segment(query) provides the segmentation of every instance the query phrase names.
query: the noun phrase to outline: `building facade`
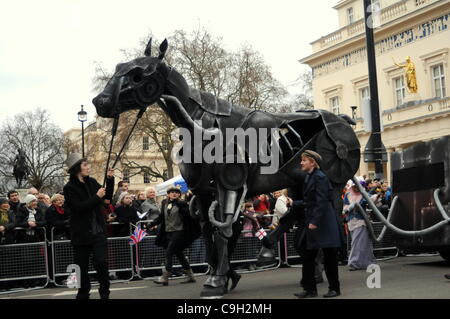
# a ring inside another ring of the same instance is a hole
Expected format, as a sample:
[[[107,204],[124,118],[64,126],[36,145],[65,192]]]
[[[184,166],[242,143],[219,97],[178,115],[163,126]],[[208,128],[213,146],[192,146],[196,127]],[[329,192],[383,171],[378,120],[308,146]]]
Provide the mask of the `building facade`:
[[[382,140],[389,154],[421,141],[426,141],[450,134],[450,74],[449,70],[450,32],[450,0],[381,0],[377,3],[381,8],[378,20],[381,24],[374,30],[380,110],[383,128]],[[326,109],[333,112],[353,116],[351,106],[357,106],[355,117],[357,121],[355,129],[363,151],[371,133],[364,132],[364,120],[361,112],[363,100],[370,97],[367,58],[365,38],[365,26],[363,0],[340,0],[335,7],[339,17],[339,29],[311,43],[313,53],[299,61],[312,67],[314,103],[316,109]],[[404,65],[409,56],[415,67],[418,89],[417,93],[412,93],[408,88],[405,68],[400,67],[396,64]],[[359,175],[374,176],[374,163],[365,163],[362,156]],[[388,161],[384,168],[385,175],[390,181],[390,166]]]

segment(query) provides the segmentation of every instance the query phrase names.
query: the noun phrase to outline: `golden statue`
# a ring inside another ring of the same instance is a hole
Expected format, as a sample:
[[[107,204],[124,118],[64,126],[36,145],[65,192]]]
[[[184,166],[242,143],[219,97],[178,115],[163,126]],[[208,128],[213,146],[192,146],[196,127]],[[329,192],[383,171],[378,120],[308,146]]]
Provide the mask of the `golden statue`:
[[[404,64],[397,64],[393,58],[394,64],[401,68],[405,68],[406,70],[406,74],[405,74],[407,82],[407,86],[410,93],[417,93],[418,91],[418,87],[417,82],[415,65],[414,64],[411,60],[410,56],[406,56],[406,63]]]

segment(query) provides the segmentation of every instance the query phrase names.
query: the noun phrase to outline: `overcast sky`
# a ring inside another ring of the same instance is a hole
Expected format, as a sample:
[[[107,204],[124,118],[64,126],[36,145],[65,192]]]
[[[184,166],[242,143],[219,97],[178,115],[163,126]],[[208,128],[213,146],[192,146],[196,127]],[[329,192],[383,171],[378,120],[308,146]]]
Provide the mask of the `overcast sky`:
[[[91,101],[96,94],[92,89],[95,61],[102,62],[105,67],[111,70],[122,58],[120,48],[134,48],[150,30],[160,39],[170,35],[176,29],[190,31],[200,24],[217,36],[221,36],[228,49],[235,50],[245,41],[262,54],[276,77],[285,85],[290,85],[305,68],[297,61],[311,53],[310,42],[337,29],[338,23],[337,13],[332,7],[338,0],[281,0],[277,1],[257,0],[129,0],[125,1],[81,0],[15,0],[2,3],[0,7],[0,123],[6,118],[18,113],[41,107],[50,111],[53,120],[64,130],[80,126],[76,116],[81,104],[85,105],[89,121],[93,120],[95,109]],[[294,92],[299,88],[291,87],[289,91]]]

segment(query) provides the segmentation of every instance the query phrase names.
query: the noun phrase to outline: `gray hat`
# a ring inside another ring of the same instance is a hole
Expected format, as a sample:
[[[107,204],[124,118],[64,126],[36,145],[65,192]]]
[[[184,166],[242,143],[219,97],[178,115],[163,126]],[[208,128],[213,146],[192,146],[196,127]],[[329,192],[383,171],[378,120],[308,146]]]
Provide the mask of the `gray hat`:
[[[0,205],[1,205],[5,203],[9,203],[9,202],[6,198],[2,197],[0,197]]]
[[[125,198],[123,197],[130,195],[130,193],[126,192],[121,192],[118,198],[118,199],[117,203],[120,204],[121,204],[123,199]]]
[[[86,158],[83,158],[81,154],[77,153],[73,153],[69,154],[65,162],[68,168],[68,172],[69,171],[78,164],[82,162]]]
[[[36,196],[29,194],[25,197],[24,202],[25,202],[27,206],[33,201],[37,201],[37,200]]]

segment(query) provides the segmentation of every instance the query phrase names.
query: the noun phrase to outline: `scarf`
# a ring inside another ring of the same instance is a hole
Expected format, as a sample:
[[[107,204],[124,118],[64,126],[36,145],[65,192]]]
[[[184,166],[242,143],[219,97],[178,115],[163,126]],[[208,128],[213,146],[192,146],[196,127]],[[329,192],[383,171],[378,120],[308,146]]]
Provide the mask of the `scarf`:
[[[9,222],[8,211],[6,210],[1,210],[0,208],[0,225],[4,226]]]
[[[55,206],[57,205],[54,206],[58,214],[63,215],[64,215],[64,208],[59,206]]]
[[[350,188],[348,196],[348,199],[350,203],[355,203],[355,202],[359,203],[362,199],[362,194],[358,192],[356,192],[351,188]]]

